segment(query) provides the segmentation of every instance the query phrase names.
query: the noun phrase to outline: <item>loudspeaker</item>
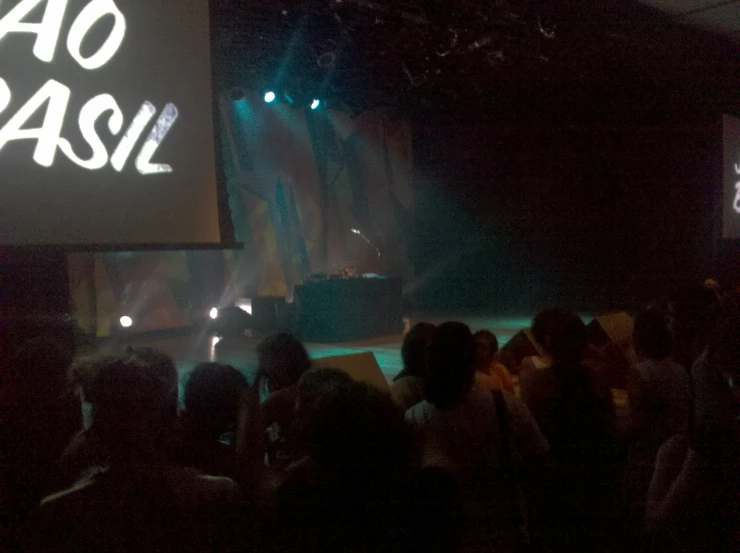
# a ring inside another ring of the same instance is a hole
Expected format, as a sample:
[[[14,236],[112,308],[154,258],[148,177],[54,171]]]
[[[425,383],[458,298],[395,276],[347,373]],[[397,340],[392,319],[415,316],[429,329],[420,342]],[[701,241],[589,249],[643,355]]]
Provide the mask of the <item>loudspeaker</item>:
[[[355,354],[325,357],[312,360],[314,367],[321,368],[332,368],[341,370],[357,381],[370,385],[386,393],[390,394],[390,387],[386,378],[382,372],[376,359],[374,354],[368,351]]]
[[[634,322],[631,316],[625,312],[618,312],[610,314],[596,316],[587,326],[589,334],[589,342],[598,348],[602,349],[610,345],[614,345],[624,349],[629,346],[634,328]]]
[[[500,348],[502,352],[508,352],[513,358],[513,362],[515,362],[515,366],[519,366],[524,358],[534,356],[541,356],[545,355],[541,347],[534,338],[529,328],[523,328],[514,335],[504,346]]]

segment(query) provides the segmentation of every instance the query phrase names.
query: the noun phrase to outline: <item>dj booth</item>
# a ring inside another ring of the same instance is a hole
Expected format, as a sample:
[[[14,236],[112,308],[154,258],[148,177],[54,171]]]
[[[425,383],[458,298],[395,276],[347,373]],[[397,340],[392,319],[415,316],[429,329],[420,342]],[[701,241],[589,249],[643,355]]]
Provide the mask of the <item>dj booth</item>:
[[[328,279],[307,282],[296,287],[295,294],[296,321],[299,334],[303,340],[318,342],[340,342],[384,336],[400,333],[403,329],[402,310],[402,284],[400,279],[383,277]]]

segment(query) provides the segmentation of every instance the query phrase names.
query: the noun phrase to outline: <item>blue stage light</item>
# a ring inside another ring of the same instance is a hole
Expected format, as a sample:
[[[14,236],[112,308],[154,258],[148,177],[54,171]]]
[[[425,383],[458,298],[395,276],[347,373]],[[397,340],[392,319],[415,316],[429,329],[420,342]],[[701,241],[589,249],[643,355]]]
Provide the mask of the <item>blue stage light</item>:
[[[318,109],[319,108],[321,103],[319,99],[314,99],[311,104],[311,109],[314,110]]]
[[[272,103],[276,98],[276,94],[272,91],[267,91],[264,96],[264,99],[266,103]]]

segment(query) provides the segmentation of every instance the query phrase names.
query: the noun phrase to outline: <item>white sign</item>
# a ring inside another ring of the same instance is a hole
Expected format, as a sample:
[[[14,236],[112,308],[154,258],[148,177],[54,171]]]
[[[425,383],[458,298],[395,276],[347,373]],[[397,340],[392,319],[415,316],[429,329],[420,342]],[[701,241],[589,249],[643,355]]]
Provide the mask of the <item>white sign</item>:
[[[101,119],[107,123],[107,132],[116,137],[120,135],[126,118],[115,98],[110,94],[100,94],[88,100],[81,109],[77,119],[80,132],[92,153],[89,157],[82,157],[64,136],[64,126],[71,95],[78,93],[55,79],[50,79],[25,102],[0,130],[0,163],[5,147],[13,141],[36,140],[33,159],[39,166],[52,167],[59,149],[75,165],[88,170],[98,170],[109,164],[118,172],[123,171],[138,141],[156,115],[157,109],[150,101],[144,101],[139,110],[132,118],[116,147],[110,154],[96,130],[96,123]],[[127,28],[126,18],[114,0],[92,0],[77,14],[66,38],[66,52],[60,52],[59,44],[63,19],[67,10],[68,0],[22,0],[0,20],[0,56],[4,40],[15,32],[36,35],[32,53],[39,61],[53,65],[57,56],[70,55],[82,71],[97,71],[113,60],[125,40]],[[166,103],[135,158],[135,168],[142,175],[152,175],[172,172],[173,168],[167,163],[151,163],[159,147],[179,117],[178,108],[172,103]],[[83,42],[92,28],[102,19],[113,17],[113,26],[105,40],[92,54],[82,55]],[[0,72],[0,115],[10,105],[12,98],[12,83],[7,83]],[[39,128],[26,128],[31,118],[40,111],[44,113],[43,122]],[[31,12],[45,5],[41,23],[29,23]]]

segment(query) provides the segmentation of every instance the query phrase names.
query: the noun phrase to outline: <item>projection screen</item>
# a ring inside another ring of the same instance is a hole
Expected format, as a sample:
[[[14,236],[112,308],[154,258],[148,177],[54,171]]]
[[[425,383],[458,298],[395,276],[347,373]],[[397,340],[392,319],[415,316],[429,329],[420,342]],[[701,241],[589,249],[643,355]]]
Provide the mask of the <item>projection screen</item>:
[[[723,118],[723,177],[724,187],[723,234],[724,238],[740,239],[740,120],[734,117],[726,115]]]
[[[0,245],[129,246],[157,247],[215,244],[220,242],[217,200],[212,107],[209,13],[207,0],[0,0]]]

